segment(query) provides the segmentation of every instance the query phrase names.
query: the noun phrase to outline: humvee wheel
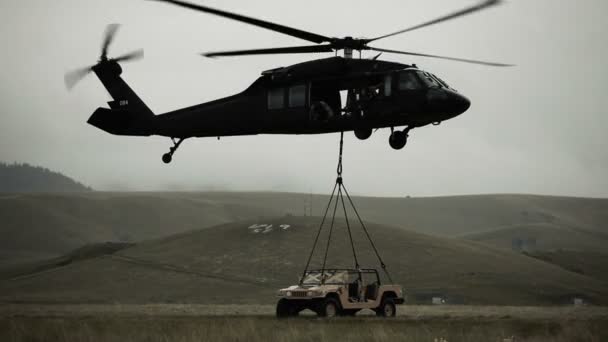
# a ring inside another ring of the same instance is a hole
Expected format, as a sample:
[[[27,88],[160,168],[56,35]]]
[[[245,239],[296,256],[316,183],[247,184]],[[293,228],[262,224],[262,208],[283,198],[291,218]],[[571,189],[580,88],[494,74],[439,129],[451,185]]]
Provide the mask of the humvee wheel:
[[[283,298],[278,301],[276,309],[276,314],[277,318],[283,318],[297,316],[298,312],[295,308],[289,301],[289,300]]]
[[[339,304],[335,299],[331,298],[326,298],[321,304],[320,310],[318,311],[318,315],[322,317],[326,317],[330,318],[338,316],[340,309]]]
[[[385,298],[387,299],[383,299],[381,304],[376,310],[376,314],[377,316],[386,317],[395,317],[396,315],[396,306],[392,298]]]

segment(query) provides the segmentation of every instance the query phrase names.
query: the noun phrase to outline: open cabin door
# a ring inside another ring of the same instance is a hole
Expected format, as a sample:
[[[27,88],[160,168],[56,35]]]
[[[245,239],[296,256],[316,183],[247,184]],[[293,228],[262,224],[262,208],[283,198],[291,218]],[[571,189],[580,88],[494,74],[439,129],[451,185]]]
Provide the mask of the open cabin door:
[[[336,85],[324,83],[312,83],[310,87],[310,120],[312,124],[325,122],[334,117],[341,115],[342,105],[340,90]]]

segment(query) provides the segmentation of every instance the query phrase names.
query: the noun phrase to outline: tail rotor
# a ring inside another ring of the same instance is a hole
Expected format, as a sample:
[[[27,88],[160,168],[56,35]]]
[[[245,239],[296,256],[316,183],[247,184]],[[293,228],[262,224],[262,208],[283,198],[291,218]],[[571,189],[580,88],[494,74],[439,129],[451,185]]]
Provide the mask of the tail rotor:
[[[67,89],[70,90],[79,82],[92,72],[95,68],[104,64],[125,62],[138,60],[144,58],[144,52],[142,48],[129,53],[127,53],[115,58],[109,59],[107,55],[111,44],[120,26],[119,24],[111,24],[106,27],[101,48],[101,54],[97,64],[87,67],[74,70],[66,73],[64,77],[65,84]]]

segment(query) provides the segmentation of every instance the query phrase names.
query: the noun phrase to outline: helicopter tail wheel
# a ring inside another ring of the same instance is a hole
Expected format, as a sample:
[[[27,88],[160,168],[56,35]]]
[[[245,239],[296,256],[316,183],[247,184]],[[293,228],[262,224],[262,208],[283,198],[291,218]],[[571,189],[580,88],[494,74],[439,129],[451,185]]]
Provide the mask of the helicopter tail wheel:
[[[370,128],[363,128],[359,129],[356,129],[354,132],[355,135],[358,139],[363,140],[367,140],[372,134],[372,129]]]
[[[390,135],[389,139],[389,143],[392,148],[396,150],[400,150],[404,148],[407,143],[408,135],[409,134],[405,131],[395,131]]]
[[[169,152],[164,154],[162,157],[162,161],[166,164],[172,163],[172,159],[173,155],[177,150],[181,144],[185,139],[184,138],[180,139],[171,138],[174,145],[174,146],[171,147]]]

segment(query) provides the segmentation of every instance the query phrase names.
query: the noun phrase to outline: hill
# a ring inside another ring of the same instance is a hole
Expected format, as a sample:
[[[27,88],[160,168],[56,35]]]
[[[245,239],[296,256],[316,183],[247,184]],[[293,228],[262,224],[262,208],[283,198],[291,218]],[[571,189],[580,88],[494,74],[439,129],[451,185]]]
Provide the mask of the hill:
[[[48,169],[27,164],[8,164],[0,162],[0,193],[19,193],[42,192],[82,192],[91,191],[92,189],[60,173],[52,171]]]
[[[5,238],[0,241],[0,266],[41,259],[56,257],[87,244],[110,241],[131,243],[240,220],[301,214],[309,194],[277,193],[116,193],[84,192],[80,193],[26,194],[0,194],[0,232]],[[363,218],[371,222],[400,227],[413,231],[449,237],[464,237],[510,249],[512,238],[527,237],[516,230],[498,232],[506,227],[538,227],[545,232],[536,241],[537,246],[553,248],[575,248],[597,250],[608,238],[608,200],[524,195],[480,195],[471,196],[424,198],[391,198],[355,197],[354,200]],[[317,216],[326,203],[329,196],[313,195],[313,211]]]
[[[297,283],[320,219],[286,216],[281,218],[244,220],[145,242],[109,255],[70,264],[51,270],[0,282],[0,301],[11,302],[162,303],[273,303],[276,289]],[[567,303],[575,296],[583,297],[593,303],[606,304],[608,289],[605,282],[555,266],[535,258],[471,241],[433,236],[379,224],[369,224],[368,228],[382,252],[393,278],[404,286],[409,295],[410,302],[428,302],[431,296],[443,296],[449,303],[530,305]],[[350,267],[353,263],[343,221],[339,220],[333,234],[333,244],[329,254],[329,263],[334,267]],[[355,238],[362,266],[377,266],[378,262],[365,245],[360,230],[356,230]],[[313,260],[317,267],[320,263],[320,251]]]
[[[0,266],[12,265],[35,260],[53,258],[85,245],[103,242],[134,242],[161,237],[201,227],[205,227],[233,221],[248,217],[255,217],[264,211],[242,206],[238,203],[225,203],[194,195],[182,195],[146,193],[94,193],[0,195],[0,217],[2,221],[0,232],[5,238],[0,240]]]
[[[546,262],[554,264],[572,272],[582,274],[608,283],[608,253],[604,252],[571,251],[567,250],[557,250],[555,251],[546,251],[548,252],[539,251],[528,253],[526,254],[530,256]]]
[[[604,233],[591,230],[581,229],[549,223],[514,225],[496,228],[491,230],[461,235],[458,237],[485,243],[496,247],[528,252],[566,250],[570,251],[607,253],[606,244],[608,241],[608,236]]]
[[[62,256],[45,260],[39,260],[6,266],[0,269],[0,279],[8,279],[40,273],[53,270],[70,264],[100,257],[113,254],[120,250],[133,246],[131,243],[121,243],[105,242],[107,243],[92,244],[86,245]]]

